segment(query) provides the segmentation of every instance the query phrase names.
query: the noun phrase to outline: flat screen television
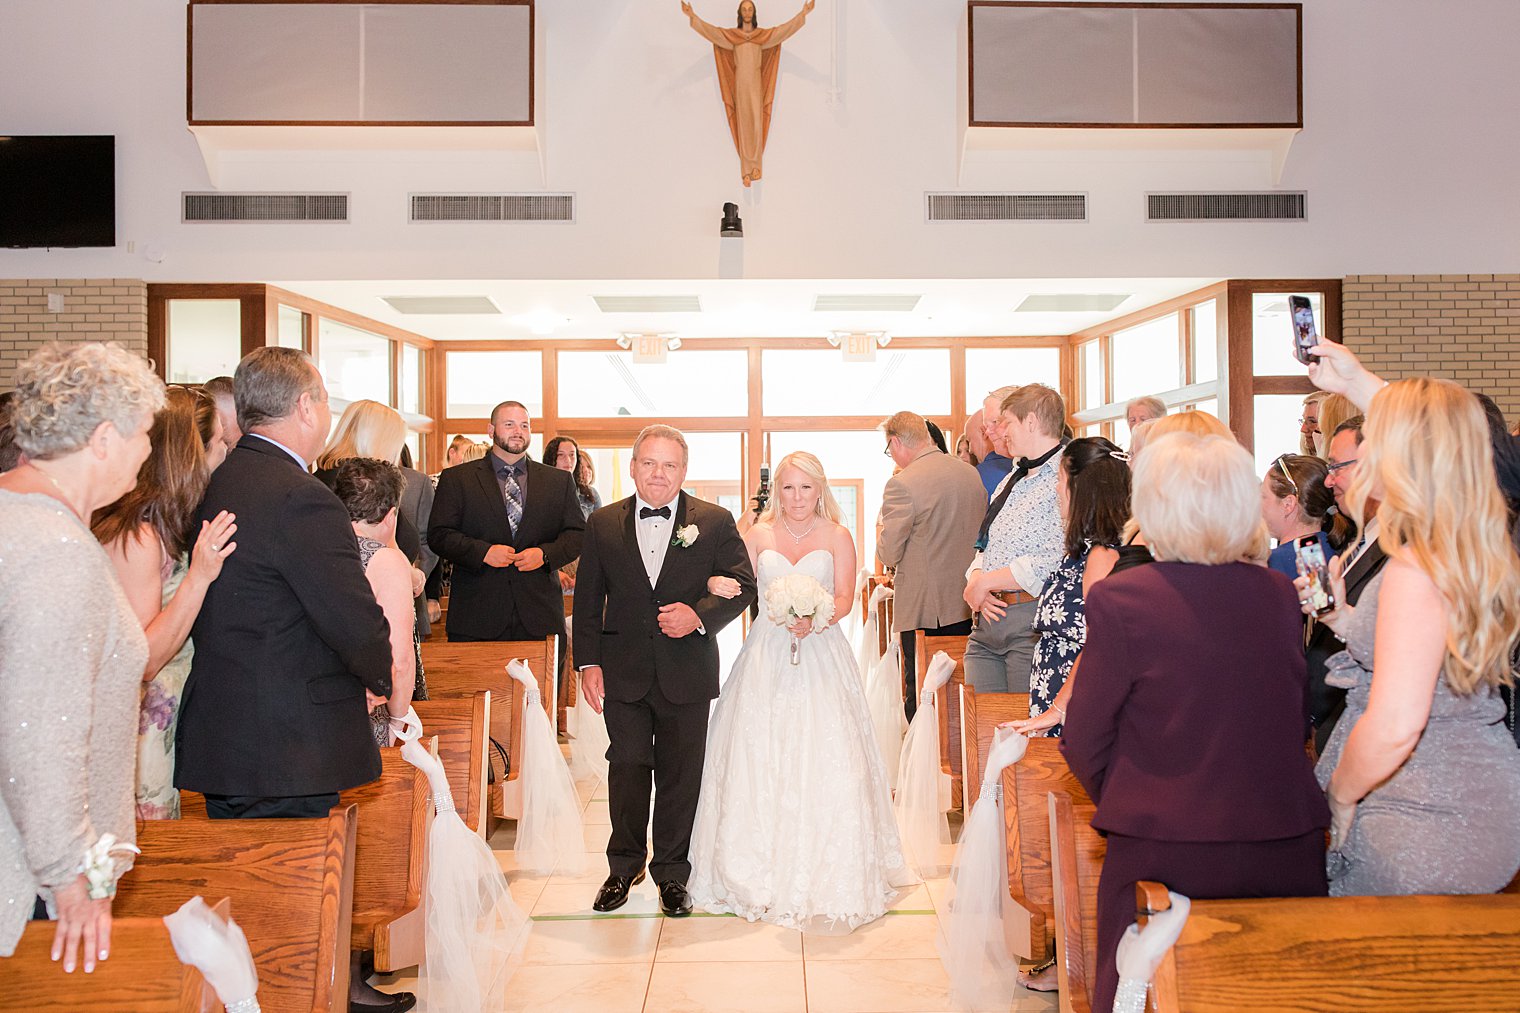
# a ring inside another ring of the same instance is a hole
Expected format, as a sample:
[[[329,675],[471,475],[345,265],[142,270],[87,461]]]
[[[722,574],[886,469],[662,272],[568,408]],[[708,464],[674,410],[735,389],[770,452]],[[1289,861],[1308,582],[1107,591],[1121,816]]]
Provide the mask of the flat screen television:
[[[114,136],[0,136],[0,247],[111,247],[115,245],[115,203]]]

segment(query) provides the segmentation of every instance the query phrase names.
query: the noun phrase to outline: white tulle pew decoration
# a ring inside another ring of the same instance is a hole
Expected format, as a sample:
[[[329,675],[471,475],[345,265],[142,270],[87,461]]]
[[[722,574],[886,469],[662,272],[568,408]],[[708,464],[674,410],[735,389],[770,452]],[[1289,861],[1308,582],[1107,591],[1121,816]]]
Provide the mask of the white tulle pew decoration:
[[[978,799],[964,825],[956,851],[949,913],[944,917],[937,945],[956,1001],[977,1009],[1006,1008],[1012,999],[1018,962],[1008,951],[1004,933],[1004,909],[1009,903],[1006,831],[1002,787],[1002,770],[1023,758],[1029,741],[1025,736],[1000,730],[995,736],[987,758]]]
[[[205,903],[199,895],[188,900],[175,912],[163,918],[176,953],[181,962],[196,967],[217,995],[228,1013],[259,1013],[260,1009],[256,996],[258,984],[256,969],[245,935],[239,926],[230,918],[225,921]]]
[[[903,683],[900,642],[894,637],[871,671],[866,684],[866,698],[876,740],[879,746],[890,787],[894,790],[898,787],[898,777],[904,737],[908,727],[904,714]]]
[[[880,631],[879,627],[878,606],[883,599],[893,595],[893,589],[885,585],[878,585],[873,591],[868,604],[866,617],[856,640],[856,654],[857,664],[862,681],[862,685],[869,686],[874,671],[882,655],[879,650]]]
[[[557,869],[563,875],[578,875],[584,870],[584,851],[580,801],[566,760],[558,744],[556,733],[544,709],[536,680],[525,662],[517,658],[507,665],[508,674],[524,686],[522,768],[518,775],[521,782],[522,812],[518,822],[515,847],[520,867],[539,874],[547,874]]]
[[[1135,923],[1126,930],[1118,945],[1116,959],[1120,979],[1112,1009],[1113,1013],[1145,1013],[1149,986],[1164,957],[1180,936],[1190,911],[1190,898],[1169,890],[1170,906],[1167,910],[1150,915],[1144,928]]]
[[[532,922],[513,900],[506,878],[487,843],[469,829],[457,814],[445,770],[440,759],[421,744],[422,725],[414,710],[391,724],[402,744],[402,757],[428,777],[436,816],[430,828],[425,899],[426,920],[424,956],[420,970],[424,1010],[478,1013],[506,1013],[508,979],[520,963]]]
[[[941,867],[940,847],[950,844],[948,822],[944,814],[950,803],[949,784],[942,784],[939,725],[936,692],[948,682],[954,670],[954,661],[941,650],[933,656],[925,673],[917,709],[903,742],[894,807],[906,858],[921,876],[931,875]]]
[[[576,695],[576,702],[570,718],[574,739],[571,749],[571,770],[579,776],[589,776],[605,782],[608,774],[607,750],[610,743],[606,729],[604,716],[593,710],[582,685]],[[566,617],[567,639],[570,635],[573,617]],[[571,678],[580,679],[579,672],[572,672]]]

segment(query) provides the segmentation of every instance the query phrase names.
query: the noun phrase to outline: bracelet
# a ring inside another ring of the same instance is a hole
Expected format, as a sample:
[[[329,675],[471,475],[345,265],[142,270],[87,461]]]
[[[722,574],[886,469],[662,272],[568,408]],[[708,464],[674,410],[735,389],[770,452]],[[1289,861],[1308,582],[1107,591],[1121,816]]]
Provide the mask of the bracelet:
[[[225,1004],[225,1013],[262,1013],[256,995]]]
[[[116,852],[129,852],[140,855],[140,849],[132,844],[120,841],[110,832],[104,834],[90,847],[85,851],[82,861],[76,869],[77,873],[84,876],[88,885],[88,896],[92,901],[113,897],[116,890],[116,862],[112,856]]]
[[[1066,718],[1066,709],[1052,703],[1051,709],[1058,712],[1063,723]]]

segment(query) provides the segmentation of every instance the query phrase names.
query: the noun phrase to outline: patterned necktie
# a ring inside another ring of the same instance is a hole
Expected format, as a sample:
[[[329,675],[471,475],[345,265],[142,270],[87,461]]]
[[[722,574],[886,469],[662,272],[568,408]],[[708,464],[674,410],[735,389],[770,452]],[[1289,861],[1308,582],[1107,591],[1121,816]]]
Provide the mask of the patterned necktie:
[[[504,499],[510,527],[515,533],[521,520],[523,512],[523,500],[522,489],[517,477],[518,465],[508,465],[505,471],[504,486]]]

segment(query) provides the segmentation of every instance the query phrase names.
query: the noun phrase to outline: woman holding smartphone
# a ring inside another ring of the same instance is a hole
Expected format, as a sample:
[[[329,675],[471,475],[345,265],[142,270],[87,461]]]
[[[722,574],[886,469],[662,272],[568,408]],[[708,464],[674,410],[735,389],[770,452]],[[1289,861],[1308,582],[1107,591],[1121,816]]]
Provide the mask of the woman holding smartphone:
[[[1474,395],[1448,380],[1418,378],[1396,381],[1370,396],[1359,467],[1346,497],[1353,516],[1359,518],[1369,498],[1378,500],[1379,542],[1390,562],[1366,587],[1355,609],[1344,607],[1320,617],[1348,646],[1329,660],[1328,683],[1348,689],[1347,706],[1315,771],[1331,805],[1333,821],[1327,867],[1332,895],[1490,893],[1505,887],[1520,868],[1520,755],[1503,723],[1505,707],[1497,691],[1515,681],[1510,660],[1520,626],[1520,563],[1509,541],[1507,509],[1495,479],[1485,417]],[[1360,370],[1350,355],[1310,373]],[[1345,595],[1339,564],[1331,564],[1331,580],[1338,602]]]

